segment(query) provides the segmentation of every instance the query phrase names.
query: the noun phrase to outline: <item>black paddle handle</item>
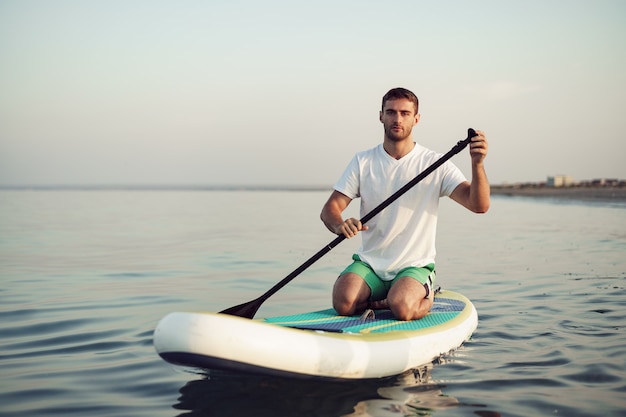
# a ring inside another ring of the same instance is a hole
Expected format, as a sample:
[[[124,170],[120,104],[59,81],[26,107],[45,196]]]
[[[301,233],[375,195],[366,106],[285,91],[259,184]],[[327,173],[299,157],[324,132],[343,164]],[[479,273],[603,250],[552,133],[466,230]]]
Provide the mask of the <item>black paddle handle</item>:
[[[341,234],[288,275],[262,295],[253,301],[224,310],[220,313],[252,318],[262,303],[270,297],[340,243],[346,238],[345,235]],[[471,138],[477,135],[475,130],[470,128],[466,139],[460,141],[449,151],[430,166],[368,213],[360,220],[362,224],[366,223],[383,210],[453,156],[460,152],[471,142]]]

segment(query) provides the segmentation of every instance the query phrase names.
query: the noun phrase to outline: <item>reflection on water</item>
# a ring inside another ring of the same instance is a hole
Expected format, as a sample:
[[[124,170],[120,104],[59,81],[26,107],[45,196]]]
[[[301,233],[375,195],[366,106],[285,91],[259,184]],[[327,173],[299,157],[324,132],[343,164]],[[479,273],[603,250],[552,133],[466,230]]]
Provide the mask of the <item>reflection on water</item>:
[[[376,390],[381,382],[362,381],[358,382],[340,382],[313,380],[297,380],[213,371],[203,379],[189,382],[180,389],[181,396],[174,408],[180,410],[188,410],[178,416],[257,416],[261,417],[300,416],[337,416],[351,412],[355,404],[376,394]]]
[[[377,393],[380,398],[369,399],[361,401],[354,406],[354,412],[344,417],[376,417],[428,415],[432,415],[432,411],[459,406],[458,400],[443,393],[444,385],[433,381],[430,372],[432,365],[428,365],[397,377],[392,386],[384,386],[377,389]]]
[[[181,388],[178,403],[173,406],[176,410],[186,410],[178,416],[251,416],[270,417],[291,416],[376,417],[431,416],[435,411],[462,407],[470,408],[473,414],[488,417],[501,416],[498,412],[487,410],[485,405],[475,404],[463,404],[452,396],[445,394],[446,385],[434,380],[431,375],[432,363],[398,376],[376,380],[354,381],[333,381],[316,379],[310,380],[298,380],[233,373],[221,371],[212,371],[202,379],[191,381]]]

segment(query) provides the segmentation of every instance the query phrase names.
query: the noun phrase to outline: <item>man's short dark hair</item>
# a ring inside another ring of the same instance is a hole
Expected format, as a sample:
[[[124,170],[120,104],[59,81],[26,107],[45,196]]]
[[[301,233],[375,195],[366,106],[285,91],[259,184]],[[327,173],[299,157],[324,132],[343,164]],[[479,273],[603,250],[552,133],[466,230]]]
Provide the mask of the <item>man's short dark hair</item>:
[[[405,99],[411,101],[414,105],[416,114],[418,113],[419,101],[417,97],[414,93],[407,89],[403,88],[394,88],[390,90],[383,96],[381,109],[384,110],[385,103],[390,100]]]

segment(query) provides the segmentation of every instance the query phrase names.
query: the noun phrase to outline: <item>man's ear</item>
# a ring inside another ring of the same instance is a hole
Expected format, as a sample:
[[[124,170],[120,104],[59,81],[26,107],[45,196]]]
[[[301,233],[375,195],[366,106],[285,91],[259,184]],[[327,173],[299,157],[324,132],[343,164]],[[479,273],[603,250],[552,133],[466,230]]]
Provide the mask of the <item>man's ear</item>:
[[[418,114],[420,113],[416,114],[415,119],[414,125],[415,125],[419,122],[420,118],[420,114]]]

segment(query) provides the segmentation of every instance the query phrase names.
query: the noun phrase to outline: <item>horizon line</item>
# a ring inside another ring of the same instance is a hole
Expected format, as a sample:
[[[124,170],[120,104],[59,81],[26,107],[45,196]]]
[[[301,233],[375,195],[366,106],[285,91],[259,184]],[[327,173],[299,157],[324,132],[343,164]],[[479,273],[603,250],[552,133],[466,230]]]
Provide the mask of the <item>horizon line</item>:
[[[139,183],[131,184],[113,184],[0,184],[0,190],[39,190],[43,191],[62,190],[73,190],[80,191],[93,190],[112,191],[116,190],[121,191],[183,191],[328,191],[333,189],[333,185],[309,184],[186,184],[182,183],[178,184],[143,184]],[[529,181],[509,182],[505,181],[500,183],[491,183],[490,185],[494,187],[507,187],[525,185],[538,185],[545,184],[547,181]],[[574,181],[573,184],[580,185],[586,185],[595,181],[611,181],[624,182],[626,180],[617,178],[598,178]]]
[[[117,190],[122,191],[165,191],[169,190],[174,191],[323,191],[332,190],[332,185],[316,185],[304,184],[300,185],[288,184],[284,185],[272,184],[0,184],[0,190],[33,190],[50,191],[54,190],[83,191],[91,190],[95,191],[100,190],[104,191],[108,190],[113,191]]]

